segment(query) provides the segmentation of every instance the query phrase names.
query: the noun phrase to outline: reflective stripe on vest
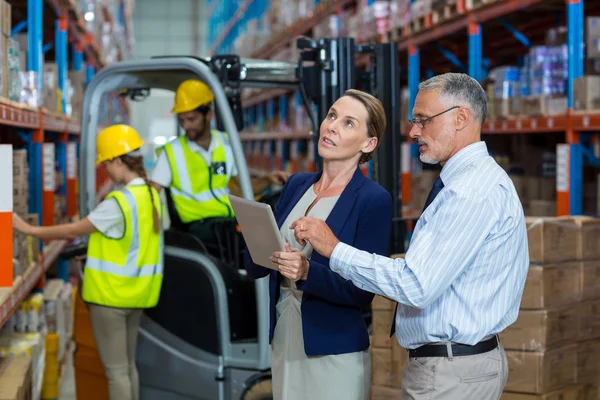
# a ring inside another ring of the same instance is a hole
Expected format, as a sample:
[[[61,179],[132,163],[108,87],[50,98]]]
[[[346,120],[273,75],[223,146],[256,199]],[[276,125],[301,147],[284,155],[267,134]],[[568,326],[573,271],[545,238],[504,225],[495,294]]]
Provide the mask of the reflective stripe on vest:
[[[192,151],[189,147],[185,136],[180,136],[179,138],[165,145],[165,150],[173,178],[172,186],[170,187],[172,200],[183,223],[188,223],[213,217],[222,217],[233,216],[233,211],[228,196],[230,192],[228,187],[229,179],[228,174],[214,175],[211,169],[213,165],[208,165],[202,156]],[[220,163],[227,165],[225,148],[222,138],[223,133],[213,130],[211,140],[216,140],[218,144],[211,155],[211,164]]]
[[[98,232],[92,234],[89,241],[82,296],[85,301],[105,306],[121,308],[148,308],[157,305],[163,278],[163,239],[162,232],[157,233],[153,232],[152,209],[147,185],[132,186],[113,192],[106,197],[116,199],[124,216],[125,228],[123,236],[119,239],[111,239]],[[160,216],[160,199],[157,191],[152,187],[155,208],[156,206]]]

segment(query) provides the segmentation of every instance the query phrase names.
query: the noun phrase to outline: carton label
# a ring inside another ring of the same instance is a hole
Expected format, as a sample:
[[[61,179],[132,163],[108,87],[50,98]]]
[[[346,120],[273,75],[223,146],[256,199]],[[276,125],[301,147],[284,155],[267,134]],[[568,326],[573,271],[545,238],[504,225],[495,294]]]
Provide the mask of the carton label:
[[[557,185],[557,191],[562,192],[567,192],[569,189],[570,180],[569,178],[570,170],[569,166],[570,160],[570,144],[557,144],[557,175],[556,179]]]
[[[56,181],[55,174],[55,148],[53,143],[43,143],[43,191],[55,191],[55,185]]]
[[[67,146],[67,179],[76,179],[76,143],[68,143]]]

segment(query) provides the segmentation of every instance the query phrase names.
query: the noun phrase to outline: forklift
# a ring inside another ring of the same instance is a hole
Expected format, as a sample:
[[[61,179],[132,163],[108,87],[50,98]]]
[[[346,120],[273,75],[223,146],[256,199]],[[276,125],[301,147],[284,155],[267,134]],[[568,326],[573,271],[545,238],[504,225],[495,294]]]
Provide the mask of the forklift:
[[[220,252],[210,251],[193,236],[172,226],[165,231],[164,278],[158,306],[145,311],[141,323],[136,354],[140,380],[140,396],[142,400],[272,400],[270,367],[268,278],[253,280],[247,277],[242,260],[243,240],[233,219],[216,225],[215,233],[220,239]],[[248,88],[299,90],[312,124],[313,146],[317,146],[319,126],[333,102],[348,89],[356,87],[374,94],[384,105],[388,119],[387,131],[375,157],[374,176],[394,197],[395,221],[400,219],[400,131],[399,114],[400,94],[398,52],[394,43],[357,46],[351,38],[341,38],[313,40],[301,38],[298,42],[299,58],[294,63],[247,59],[232,55],[220,55],[209,58],[173,56],[115,63],[101,70],[89,84],[84,97],[80,149],[80,217],[86,216],[95,207],[95,137],[97,132],[101,97],[108,92],[118,91],[135,101],[143,98],[154,88],[174,91],[185,79],[200,79],[214,92],[217,129],[228,132],[239,175],[240,188],[244,198],[255,199],[239,133],[243,129],[242,90]],[[403,252],[403,234],[400,227],[393,231],[391,252]],[[369,68],[357,74],[355,59],[359,53],[369,58]],[[64,250],[62,257],[69,258],[86,252],[85,244]],[[172,220],[177,218],[171,203],[168,208]],[[274,205],[277,195],[262,200]],[[365,310],[365,317],[370,319],[370,310]],[[316,155],[315,165],[321,166]]]

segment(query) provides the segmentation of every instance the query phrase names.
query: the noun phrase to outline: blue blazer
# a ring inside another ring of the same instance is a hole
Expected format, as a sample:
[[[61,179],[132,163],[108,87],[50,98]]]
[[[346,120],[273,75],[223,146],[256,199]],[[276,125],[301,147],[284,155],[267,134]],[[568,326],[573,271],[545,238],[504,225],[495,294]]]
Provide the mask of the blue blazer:
[[[301,308],[304,344],[306,356],[313,356],[341,354],[363,351],[369,348],[369,337],[361,308],[368,305],[372,302],[374,295],[358,288],[350,281],[343,278],[329,268],[329,260],[314,250],[311,257],[309,271],[306,281],[297,281],[297,287],[303,291]],[[328,225],[339,240],[362,250],[381,255],[388,255],[392,221],[392,199],[389,193],[378,184],[370,180],[357,168],[351,180],[344,190],[326,221]],[[293,208],[304,194],[320,177],[321,172],[295,174],[288,179],[274,208],[274,215],[280,228]],[[247,249],[244,256],[245,266],[250,277],[257,279],[270,275],[270,341],[272,341],[276,322],[276,304],[280,295],[280,285],[283,277],[279,272],[254,264]]]

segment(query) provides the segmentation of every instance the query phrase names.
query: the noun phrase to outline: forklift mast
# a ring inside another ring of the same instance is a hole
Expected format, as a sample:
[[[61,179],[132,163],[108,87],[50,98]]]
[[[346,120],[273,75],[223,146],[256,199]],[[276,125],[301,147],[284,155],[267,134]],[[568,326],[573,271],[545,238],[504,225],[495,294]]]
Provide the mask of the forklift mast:
[[[317,151],[319,132],[318,124],[324,119],[329,108],[347,89],[358,88],[375,96],[380,100],[385,110],[387,121],[386,131],[374,158],[375,164],[374,177],[393,197],[393,226],[391,248],[392,253],[400,253],[404,251],[404,229],[401,218],[401,199],[400,148],[401,144],[400,129],[400,73],[397,47],[395,43],[364,45],[356,45],[353,38],[343,38],[312,40],[301,38],[297,42],[297,47],[301,51],[297,70],[297,74],[300,84],[300,90],[312,123],[315,152],[315,165],[319,168],[323,166]],[[370,67],[367,71],[356,73],[355,54],[368,54],[370,59]]]
[[[393,217],[391,251],[395,254],[404,252],[404,241],[405,235],[402,217],[401,182],[402,176],[400,172],[401,164],[401,155],[400,114],[405,110],[400,109],[401,98],[400,89],[400,74],[397,43],[384,43],[356,47],[357,54],[368,54],[370,58],[370,68],[362,77],[365,91],[369,92],[380,100],[385,110],[387,121],[386,129],[382,142],[378,148],[375,159],[375,178],[392,196],[393,204]]]

